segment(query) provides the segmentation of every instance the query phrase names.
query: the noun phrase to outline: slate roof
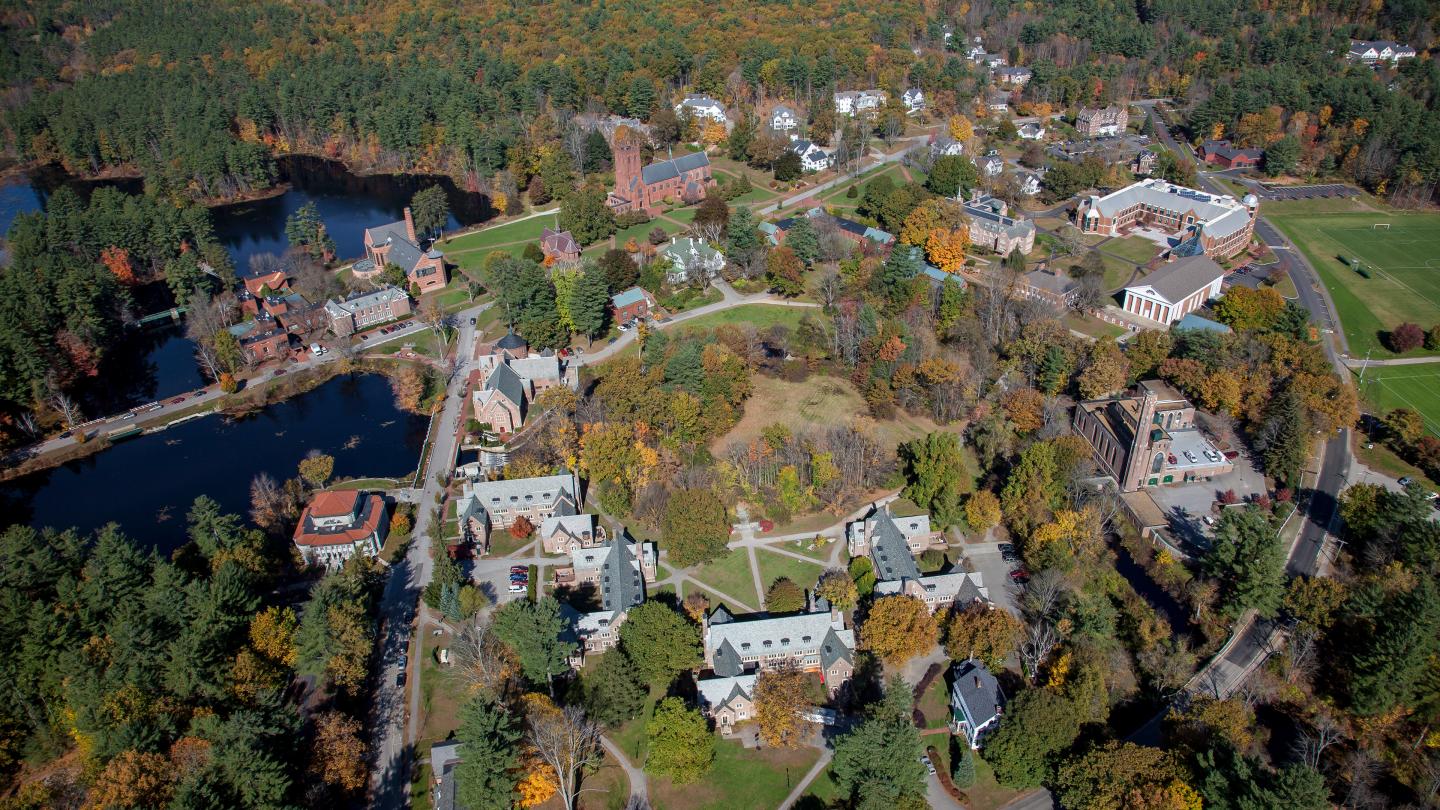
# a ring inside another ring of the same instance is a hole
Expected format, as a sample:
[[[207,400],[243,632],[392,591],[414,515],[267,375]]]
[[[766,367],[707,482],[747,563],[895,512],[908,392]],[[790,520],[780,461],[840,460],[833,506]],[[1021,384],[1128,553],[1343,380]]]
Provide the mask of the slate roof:
[[[430,750],[430,765],[434,776],[440,783],[436,789],[436,799],[433,810],[453,810],[457,807],[456,798],[456,780],[454,774],[455,767],[460,761],[459,749],[462,744],[456,740],[433,744]]]
[[[601,567],[600,593],[604,609],[608,611],[622,611],[642,603],[645,595],[642,570],[639,561],[634,555],[635,541],[622,531],[613,536],[608,547],[608,552]]]
[[[876,524],[872,537],[872,547],[871,558],[875,565],[876,578],[881,581],[911,579],[918,579],[920,574],[903,533],[888,510],[881,510],[876,517]]]
[[[497,348],[505,349],[528,348],[527,342],[513,331],[510,331],[495,344]]]
[[[798,657],[817,655],[826,663],[842,659],[849,660],[855,644],[853,631],[844,628],[843,619],[832,619],[830,614],[817,612],[716,623],[713,614],[705,638],[713,670],[720,675],[738,675],[737,668],[743,668],[742,658],[781,654]]]
[[[579,253],[580,249],[570,231],[547,228],[542,229],[541,245],[550,253],[560,254]]]
[[[461,500],[473,499],[481,509],[487,510],[500,508],[519,502],[539,502],[548,505],[558,503],[556,514],[576,514],[580,491],[578,481],[573,474],[558,475],[466,483]],[[465,504],[461,503],[463,513]]]
[[[961,701],[965,708],[965,714],[977,725],[982,724],[1000,712],[1004,702],[1004,696],[994,675],[981,663],[973,658],[954,664],[954,673],[952,697]]]
[[[525,385],[520,376],[508,364],[498,364],[486,380],[484,386],[486,390],[496,391],[507,398],[517,406],[523,407],[525,402]]]
[[[653,184],[678,177],[686,172],[709,165],[708,155],[704,152],[695,152],[662,161],[652,163],[642,168],[641,173],[642,182],[646,184]]]
[[[734,677],[743,673],[744,666],[739,654],[729,640],[722,641],[712,657],[712,669],[718,675],[725,677]]]
[[[1099,198],[1091,198],[1091,205],[1101,214],[1110,218],[1138,203],[1174,212],[1194,211],[1198,221],[1210,235],[1223,237],[1243,228],[1249,220],[1249,212],[1232,197],[1216,195],[1171,184],[1161,179],[1155,178],[1136,183]]]
[[[1224,270],[1212,259],[1202,254],[1177,259],[1164,265],[1126,288],[1131,290],[1149,286],[1171,303],[1177,303],[1224,275]]]
[[[983,230],[1002,231],[1008,235],[1022,238],[1027,235],[1034,232],[1034,223],[1027,219],[1016,219],[1000,214],[993,206],[994,198],[987,196],[962,205],[964,213],[971,219],[981,221]]]
[[[737,675],[698,680],[696,684],[697,690],[702,702],[710,708],[711,712],[719,710],[736,697],[752,699],[757,676],[753,674],[747,675]]]
[[[847,630],[843,631],[837,630],[832,626],[826,635],[822,644],[820,654],[822,668],[827,669],[836,662],[842,660],[853,664],[853,648],[854,644],[853,631]]]
[[[388,303],[407,297],[407,293],[395,287],[387,287],[373,292],[359,295],[340,301],[328,300],[324,307],[332,317],[350,314],[370,306]]]

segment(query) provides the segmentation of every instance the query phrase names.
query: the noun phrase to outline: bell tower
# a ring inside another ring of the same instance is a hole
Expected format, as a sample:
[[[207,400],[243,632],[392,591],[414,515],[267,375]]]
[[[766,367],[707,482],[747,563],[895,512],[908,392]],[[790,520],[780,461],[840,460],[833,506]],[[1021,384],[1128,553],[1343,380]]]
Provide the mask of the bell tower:
[[[630,128],[622,125],[615,130],[613,143],[614,161],[616,182],[615,195],[630,202],[632,208],[643,208],[641,173],[641,153],[639,139]]]
[[[1141,396],[1138,416],[1126,461],[1121,490],[1127,492],[1138,490],[1147,474],[1155,433],[1161,431],[1154,421],[1158,400],[1156,392],[1142,383],[1140,387]]]

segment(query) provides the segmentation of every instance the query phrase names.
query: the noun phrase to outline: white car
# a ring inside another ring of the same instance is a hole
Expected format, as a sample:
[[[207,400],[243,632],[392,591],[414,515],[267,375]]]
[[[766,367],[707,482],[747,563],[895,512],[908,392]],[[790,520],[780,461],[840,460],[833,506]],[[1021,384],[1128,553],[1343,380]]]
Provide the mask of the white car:
[[[933,763],[928,755],[923,755],[917,759],[923,764],[930,775],[936,775],[937,771]]]
[[[1196,464],[1197,460],[1194,454],[1190,451],[1187,450],[1182,453],[1188,461]]]
[[[507,589],[511,593],[521,593],[527,591],[527,586],[528,585],[512,581]]]

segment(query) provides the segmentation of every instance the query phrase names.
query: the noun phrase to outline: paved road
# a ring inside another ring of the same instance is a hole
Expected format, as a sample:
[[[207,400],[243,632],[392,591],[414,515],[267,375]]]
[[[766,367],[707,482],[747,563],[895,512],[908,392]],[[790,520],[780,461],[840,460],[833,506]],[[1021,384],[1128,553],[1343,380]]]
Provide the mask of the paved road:
[[[378,646],[381,662],[373,708],[371,750],[375,758],[371,782],[371,806],[385,810],[404,808],[408,801],[410,764],[418,753],[411,750],[419,734],[421,692],[418,666],[409,668],[413,674],[402,685],[398,681],[402,673],[400,655],[411,648],[411,627],[421,590],[431,579],[433,563],[430,554],[431,533],[443,530],[431,525],[431,515],[437,496],[443,488],[436,475],[452,470],[457,447],[456,434],[462,415],[467,362],[472,353],[477,331],[469,321],[486,307],[482,305],[458,313],[457,363],[448,383],[444,405],[437,418],[438,426],[423,478],[420,501],[412,534],[414,540],[405,558],[390,568],[378,612],[384,625]]]
[[[723,280],[717,279],[712,284],[722,292],[722,300],[687,311],[674,316],[664,323],[652,322],[651,329],[667,329],[677,324],[709,314],[744,305],[759,304],[800,308],[819,309],[821,305],[811,302],[790,300],[767,293],[742,295]],[[634,328],[624,332],[614,341],[595,351],[582,353],[575,361],[576,367],[601,363],[621,352],[635,341],[637,332]]]
[[[857,172],[844,174],[805,190],[795,195],[757,210],[758,215],[765,216],[781,209],[793,206],[813,196],[850,181],[860,174],[880,166],[899,161],[910,151],[902,145],[908,144],[910,148],[924,144],[930,139],[927,134],[899,140],[896,141],[903,147],[894,153],[880,153],[880,158],[871,158],[874,162],[864,166]]]

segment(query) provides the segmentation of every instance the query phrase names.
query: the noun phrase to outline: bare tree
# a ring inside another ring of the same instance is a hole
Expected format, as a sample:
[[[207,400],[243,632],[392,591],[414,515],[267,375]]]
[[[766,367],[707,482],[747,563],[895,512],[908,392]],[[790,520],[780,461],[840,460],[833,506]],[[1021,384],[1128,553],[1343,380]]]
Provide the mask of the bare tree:
[[[436,299],[432,298],[423,303],[420,309],[419,316],[421,321],[430,327],[436,338],[437,344],[443,346],[445,329],[450,319],[441,307]]]
[[[1026,586],[1022,602],[1022,608],[1027,617],[1034,621],[1048,620],[1059,607],[1062,600],[1070,590],[1070,585],[1062,572],[1052,567],[1037,572]]]
[[[268,473],[262,472],[253,477],[250,488],[251,502],[251,517],[255,524],[264,529],[274,531],[294,514],[293,502],[284,488]]]
[[[62,391],[55,389],[49,397],[48,402],[61,416],[67,428],[72,428],[85,419],[79,406],[74,399]]]
[[[580,780],[586,768],[598,765],[603,755],[600,726],[586,717],[584,711],[577,706],[568,706],[557,711],[533,711],[527,721],[529,740],[544,761],[554,769],[557,779],[557,789],[567,808],[574,808],[580,789]]]
[[[1308,728],[1301,729],[1295,744],[1295,752],[1306,765],[1318,771],[1325,750],[1338,743],[1342,738],[1341,728],[1329,712],[1321,711],[1311,721]]]
[[[841,292],[842,284],[838,273],[829,270],[822,277],[819,283],[818,289],[824,309],[830,311],[838,299]]]
[[[516,665],[509,650],[492,632],[488,621],[477,618],[461,626],[454,639],[451,649],[456,671],[461,680],[472,689],[481,689],[498,696],[506,692],[516,672]]]
[[[723,241],[725,233],[725,225],[719,222],[711,221],[707,221],[702,223],[693,223],[689,230],[691,234],[710,243],[718,244]]]
[[[1344,758],[1344,769],[1349,773],[1349,787],[1342,805],[1352,808],[1361,808],[1378,807],[1380,803],[1374,789],[1374,785],[1383,767],[1378,758],[1367,749],[1361,748],[1347,754]]]
[[[1022,643],[1018,652],[1032,683],[1038,679],[1040,667],[1061,640],[1058,634],[1048,620],[1041,620],[1030,625],[1025,639]]]

